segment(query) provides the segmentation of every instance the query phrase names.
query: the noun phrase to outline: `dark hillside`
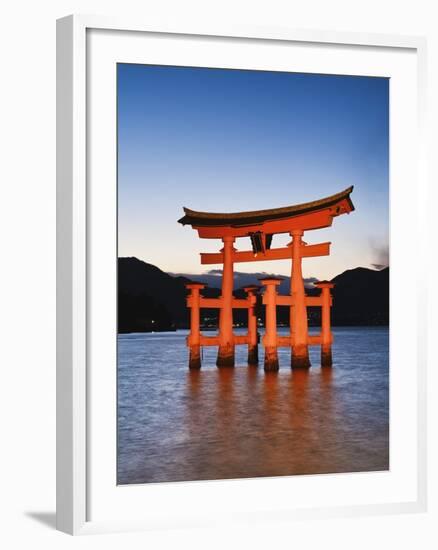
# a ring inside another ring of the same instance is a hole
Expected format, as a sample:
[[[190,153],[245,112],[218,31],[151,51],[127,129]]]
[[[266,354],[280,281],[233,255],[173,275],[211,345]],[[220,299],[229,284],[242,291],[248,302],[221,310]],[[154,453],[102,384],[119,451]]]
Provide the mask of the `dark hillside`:
[[[186,293],[185,284],[190,279],[181,276],[175,277],[164,272],[157,267],[134,258],[118,258],[118,314],[119,332],[140,332],[173,330],[188,327],[189,317],[186,305]],[[334,299],[332,311],[332,325],[384,325],[389,323],[389,268],[378,271],[362,268],[357,268],[344,272],[333,279],[335,286],[333,293]],[[218,318],[218,310],[208,310],[202,309],[202,318],[204,327],[216,327]],[[320,308],[309,308],[309,324],[320,325]],[[287,308],[279,307],[278,312],[278,323],[288,324],[289,313]],[[246,311],[237,309],[234,313],[234,322],[245,325],[246,321]],[[202,291],[205,297],[216,297],[221,293],[219,288],[207,288]],[[240,299],[246,295],[240,288],[233,293]],[[306,292],[310,295],[320,294],[317,289],[308,288]],[[258,315],[263,319],[263,309],[260,305]],[[284,284],[288,287],[288,277]]]
[[[355,269],[348,270],[332,279],[335,284],[333,291],[334,299],[332,313],[332,324],[337,325],[387,325],[389,321],[389,268],[377,271],[360,267]]]

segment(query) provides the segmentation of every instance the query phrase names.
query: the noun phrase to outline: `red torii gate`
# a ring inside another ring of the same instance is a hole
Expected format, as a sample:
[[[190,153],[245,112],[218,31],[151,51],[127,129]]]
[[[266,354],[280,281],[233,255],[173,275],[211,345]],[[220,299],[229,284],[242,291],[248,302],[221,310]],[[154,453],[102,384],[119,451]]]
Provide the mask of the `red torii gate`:
[[[330,326],[331,289],[334,284],[324,280],[315,285],[321,289],[321,295],[316,297],[306,296],[302,272],[302,258],[329,255],[331,242],[308,245],[302,239],[304,231],[331,227],[334,217],[353,211],[354,206],[350,198],[353,186],[339,193],[316,201],[281,208],[237,213],[217,213],[199,212],[184,208],[185,215],[178,221],[184,225],[191,225],[201,238],[221,239],[224,246],[218,253],[201,253],[201,264],[223,264],[221,297],[217,298],[203,298],[200,292],[205,285],[198,283],[188,283],[187,288],[191,291],[186,304],[191,310],[191,328],[187,343],[190,349],[189,368],[201,368],[200,351],[201,346],[218,346],[217,367],[234,366],[235,345],[248,344],[248,363],[253,364],[258,362],[257,339],[257,321],[254,309],[258,287],[246,287],[247,299],[236,299],[233,295],[233,269],[234,263],[286,259],[292,259],[290,295],[278,295],[276,287],[282,282],[280,278],[265,278],[260,281],[265,288],[263,303],[266,307],[266,324],[263,344],[265,349],[264,370],[279,370],[277,350],[279,346],[291,347],[291,367],[310,367],[308,345],[321,345],[321,365],[330,367],[332,363],[331,351],[332,337]],[[200,333],[200,308],[216,308],[220,309],[219,322],[219,332],[217,336],[205,336]],[[276,305],[284,305],[290,307],[290,336],[278,336],[276,324]],[[320,336],[308,335],[307,306],[320,306],[322,310],[322,327]],[[248,308],[248,332],[245,336],[233,334],[233,308]],[[285,247],[271,250],[273,234],[289,233],[293,240]],[[236,238],[250,237],[253,250],[239,251],[233,247]]]

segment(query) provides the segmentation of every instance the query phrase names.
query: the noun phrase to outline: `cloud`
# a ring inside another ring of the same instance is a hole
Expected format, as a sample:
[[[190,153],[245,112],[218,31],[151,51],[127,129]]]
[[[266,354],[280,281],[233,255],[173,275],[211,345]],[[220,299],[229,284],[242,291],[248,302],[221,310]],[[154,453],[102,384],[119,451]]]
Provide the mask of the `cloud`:
[[[272,273],[263,272],[247,273],[235,271],[234,274],[234,288],[236,289],[255,284],[260,285],[259,279],[268,276],[274,276],[284,278],[280,286],[280,292],[285,293],[289,293],[290,285],[290,277],[285,276]],[[202,274],[174,273],[168,273],[173,276],[182,276],[194,281],[204,282],[209,286],[213,288],[220,288],[222,276],[222,269],[212,269]],[[305,287],[312,287],[314,282],[318,281],[318,279],[314,277],[304,278]]]
[[[389,266],[389,244],[380,245],[372,244],[374,260],[371,264],[375,269],[380,270],[385,268]]]

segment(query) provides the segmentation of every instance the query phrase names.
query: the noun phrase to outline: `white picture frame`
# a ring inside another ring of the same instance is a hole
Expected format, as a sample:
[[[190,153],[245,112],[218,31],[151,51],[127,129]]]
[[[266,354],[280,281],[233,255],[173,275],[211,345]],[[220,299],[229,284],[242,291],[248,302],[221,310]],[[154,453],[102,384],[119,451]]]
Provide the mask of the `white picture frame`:
[[[152,491],[157,510],[133,516],[119,513],[116,506],[93,516],[90,511],[93,506],[90,490],[94,475],[92,449],[97,430],[90,428],[90,419],[96,397],[91,365],[96,364],[92,343],[95,335],[90,317],[90,304],[93,299],[93,276],[89,267],[95,259],[91,257],[90,231],[98,215],[103,215],[109,224],[114,211],[103,206],[96,210],[91,181],[95,177],[91,163],[96,150],[89,133],[91,72],[96,66],[95,58],[90,58],[90,32],[97,31],[104,34],[107,46],[122,35],[135,33],[135,37],[157,37],[175,40],[216,40],[239,49],[239,41],[270,46],[280,45],[326,48],[365,48],[375,56],[384,57],[388,52],[407,53],[415,57],[415,82],[410,72],[407,77],[417,102],[413,107],[410,123],[418,126],[418,132],[409,138],[415,141],[416,151],[412,153],[408,174],[416,180],[408,192],[416,206],[416,223],[411,227],[408,242],[417,243],[416,254],[423,255],[425,223],[418,214],[425,203],[425,193],[423,128],[425,113],[425,40],[417,37],[339,33],[335,32],[263,28],[176,28],[163,26],[158,29],[136,21],[89,16],[69,16],[58,21],[57,28],[57,354],[57,528],[67,533],[79,534],[112,530],[147,529],[159,526],[205,525],[219,520],[211,511],[201,517],[197,511],[178,514],[177,503],[197,501],[214,491],[218,500],[232,494],[237,502],[241,491],[247,503],[254,502],[254,496],[264,494],[270,499],[279,493],[279,480],[255,480],[214,482],[166,484]],[[405,497],[389,496],[363,502],[359,499],[327,505],[323,501],[297,506],[284,501],[276,509],[250,503],[242,514],[234,514],[237,520],[268,518],[294,518],[421,511],[426,509],[426,329],[423,316],[417,315],[415,341],[404,356],[415,358],[411,400],[415,413],[411,428],[406,426],[406,437],[416,441],[408,467],[413,480]],[[408,277],[415,277],[415,291],[408,306],[416,314],[423,311],[426,298],[425,277],[415,265],[403,281],[397,282],[397,268],[402,266],[402,243],[393,243],[396,263],[391,275],[391,284],[402,291]],[[408,206],[406,188],[401,186],[391,205],[392,233],[400,229],[403,210]],[[124,488],[123,507],[132,499],[133,505],[153,497],[145,486],[135,486],[132,498]],[[302,476],[299,482],[304,492],[314,477],[324,478],[325,491],[333,491],[333,479],[338,476]],[[117,399],[110,385],[102,384],[102,392],[106,392],[106,402]],[[165,509],[169,499],[177,502],[174,511]],[[102,488],[101,501],[114,498]],[[171,48],[165,51],[169,59],[176,55]],[[363,480],[357,483],[368,484],[371,478],[365,474]],[[392,175],[399,170],[395,161],[392,166]],[[391,302],[391,317],[398,318]],[[97,448],[107,450],[103,439]],[[108,462],[113,464],[115,457],[108,453]],[[404,385],[396,385],[395,391],[402,392]],[[414,142],[400,143],[400,150]],[[106,153],[116,144],[110,140]],[[400,72],[405,63],[400,58]],[[341,483],[348,484],[348,478],[344,477]],[[354,56],[349,62],[354,67]]]

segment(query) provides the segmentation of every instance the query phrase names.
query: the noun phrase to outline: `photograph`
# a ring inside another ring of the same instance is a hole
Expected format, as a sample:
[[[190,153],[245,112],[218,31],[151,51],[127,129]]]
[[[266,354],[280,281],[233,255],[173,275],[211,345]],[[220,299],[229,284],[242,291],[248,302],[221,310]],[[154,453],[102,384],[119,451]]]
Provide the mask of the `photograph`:
[[[438,122],[438,51],[436,1],[402,5],[398,2],[256,2],[248,0],[139,2],[18,0],[3,7],[3,93],[1,125],[4,132],[2,312],[3,316],[2,526],[0,548],[12,550],[93,550],[102,542],[107,550],[176,550],[278,550],[294,545],[307,550],[376,550],[389,543],[397,550],[438,549],[438,477],[433,469],[438,461],[435,336],[438,331],[438,294],[434,286],[438,231],[434,224],[438,187],[433,175],[435,132]]]
[[[390,467],[389,440],[389,294],[389,78],[222,68],[117,63],[117,257],[117,298],[117,325],[117,485],[387,471]]]

